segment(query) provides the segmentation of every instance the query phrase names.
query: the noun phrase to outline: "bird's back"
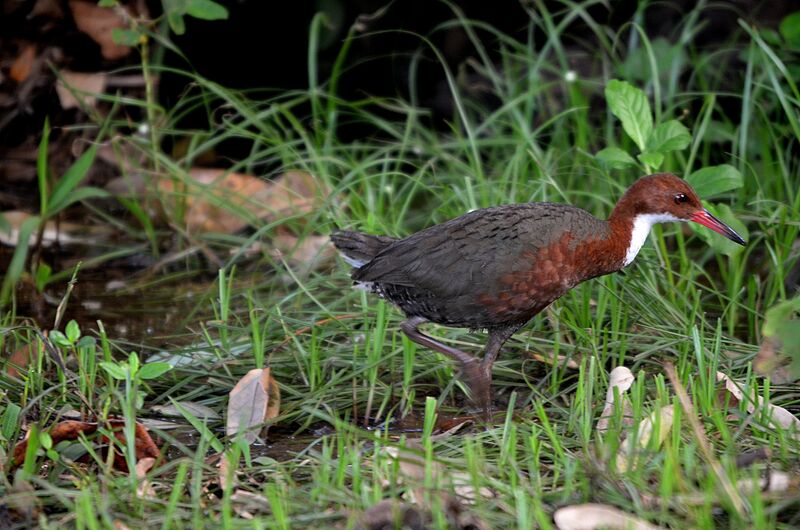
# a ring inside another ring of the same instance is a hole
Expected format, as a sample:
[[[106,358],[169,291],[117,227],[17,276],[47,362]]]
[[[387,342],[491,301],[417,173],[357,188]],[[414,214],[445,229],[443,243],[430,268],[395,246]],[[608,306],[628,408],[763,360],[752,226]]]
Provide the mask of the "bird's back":
[[[388,244],[369,261],[353,271],[352,278],[396,304],[409,316],[420,316],[437,323],[458,327],[493,328],[526,321],[583,279],[585,272],[569,265],[584,243],[608,235],[607,223],[576,207],[551,203],[530,203],[477,210]]]

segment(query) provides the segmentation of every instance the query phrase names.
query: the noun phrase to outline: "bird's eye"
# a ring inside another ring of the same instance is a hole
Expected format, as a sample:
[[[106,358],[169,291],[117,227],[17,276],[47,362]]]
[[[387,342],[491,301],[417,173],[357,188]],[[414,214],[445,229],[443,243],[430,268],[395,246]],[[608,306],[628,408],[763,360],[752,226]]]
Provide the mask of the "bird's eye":
[[[680,204],[688,202],[688,198],[685,194],[681,193],[679,193],[674,196],[674,200],[676,204]]]

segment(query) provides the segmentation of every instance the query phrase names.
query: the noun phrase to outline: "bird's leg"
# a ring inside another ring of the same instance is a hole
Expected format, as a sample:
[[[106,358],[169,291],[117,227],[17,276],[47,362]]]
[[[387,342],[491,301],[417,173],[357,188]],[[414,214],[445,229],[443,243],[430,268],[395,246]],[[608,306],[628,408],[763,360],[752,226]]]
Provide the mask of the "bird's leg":
[[[472,397],[482,406],[486,407],[482,401],[488,397],[488,393],[483,391],[483,377],[482,363],[476,358],[466,353],[442,343],[419,331],[417,327],[429,321],[422,317],[416,316],[408,319],[401,323],[401,330],[414,342],[443,354],[458,362],[462,373],[467,381]]]
[[[491,419],[492,415],[491,389],[492,377],[492,367],[503,345],[521,326],[516,325],[507,327],[491,329],[489,335],[486,346],[483,359],[480,364],[479,372],[476,378],[475,389],[475,398],[479,405],[483,408],[487,419]]]

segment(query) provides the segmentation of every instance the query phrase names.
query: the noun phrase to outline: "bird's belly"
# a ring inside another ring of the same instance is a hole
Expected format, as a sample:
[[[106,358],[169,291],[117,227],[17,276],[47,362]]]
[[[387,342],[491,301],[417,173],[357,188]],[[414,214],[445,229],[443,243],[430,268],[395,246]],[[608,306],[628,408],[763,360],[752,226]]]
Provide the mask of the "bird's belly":
[[[372,291],[397,306],[408,316],[420,316],[434,323],[452,327],[461,327],[473,329],[493,328],[507,323],[507,315],[501,315],[493,312],[491,308],[482,303],[476,293],[466,293],[454,296],[443,296],[421,288],[389,284],[375,283],[370,286]]]

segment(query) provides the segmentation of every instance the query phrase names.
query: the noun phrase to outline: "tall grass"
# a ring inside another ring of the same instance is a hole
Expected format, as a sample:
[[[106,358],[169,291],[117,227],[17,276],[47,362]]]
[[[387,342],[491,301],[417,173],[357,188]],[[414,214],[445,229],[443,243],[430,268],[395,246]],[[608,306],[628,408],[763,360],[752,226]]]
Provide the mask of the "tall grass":
[[[720,255],[693,233],[672,225],[654,233],[634,264],[623,273],[580,284],[509,341],[494,370],[496,402],[509,404],[504,422],[437,437],[450,418],[469,407],[452,365],[437,354],[419,349],[398,330],[399,312],[365,292],[352,290],[343,262],[302,275],[292,264],[266,254],[255,263],[230,252],[216,286],[210,286],[198,313],[215,314],[213,322],[195,324],[191,342],[159,353],[177,368],[146,385],[145,417],[150,406],[176,400],[197,401],[223,412],[226,394],[245,371],[266,362],[281,385],[283,411],[266,447],[254,448],[238,479],[239,496],[215,486],[218,472],[207,458],[222,437],[219,424],[183,433],[155,428],[167,447],[165,460],[149,473],[157,497],[138,499],[125,477],[79,466],[65,458],[20,479],[33,484],[46,511],[39,521],[44,528],[69,522],[80,528],[146,524],[170,528],[352,528],[359,514],[378,502],[421,488],[430,507],[432,528],[452,527],[438,493],[456,491],[448,477],[461,472],[472,491],[492,490],[465,508],[491,527],[553,528],[552,513],[560,506],[584,502],[609,503],[665,527],[792,527],[798,524],[797,494],[743,493],[743,513],[727,500],[680,408],[662,446],[651,444],[638,451],[635,469],[619,473],[614,465],[622,434],[631,432],[618,408],[605,435],[596,431],[612,367],[625,365],[637,375],[629,396],[634,424],[678,399],[662,368],[670,360],[688,391],[714,453],[731,482],[760,475],[766,468],[796,471],[799,442],[741,404],[720,398],[715,372],[723,371],[773,403],[798,410],[798,395],[792,387],[771,385],[752,371],[764,310],[793,294],[786,281],[797,260],[800,202],[797,148],[797,89],[786,69],[797,61],[769,44],[750,26],[716,50],[695,47],[705,2],[688,12],[671,36],[684,58],[669,64],[640,24],[642,11],[615,35],[589,12],[594,2],[551,4],[536,2],[529,7],[529,34],[544,34],[543,42],[519,41],[465,15],[453,4],[453,20],[435,31],[462,28],[475,49],[467,68],[485,77],[500,103],[493,107],[472,99],[430,40],[421,36],[418,60],[439,60],[456,108],[447,132],[431,128],[428,112],[411,100],[371,98],[348,102],[337,96],[337,78],[348,70],[347,51],[357,32],[348,33],[331,79],[321,78],[314,49],[321,19],[312,22],[308,88],[269,96],[236,92],[184,71],[195,87],[168,112],[168,124],[197,109],[210,109],[207,131],[163,129],[158,136],[191,140],[185,157],[174,161],[143,139],[129,140],[154,157],[161,174],[181,181],[198,156],[231,139],[249,142],[251,154],[231,169],[273,176],[291,168],[308,171],[335,191],[328,202],[299,225],[293,219],[256,227],[257,238],[268,239],[282,223],[303,234],[350,228],[400,237],[481,206],[530,201],[570,202],[604,218],[639,171],[607,169],[592,154],[607,146],[633,147],[602,103],[603,88],[611,78],[624,78],[626,62],[638,57],[646,72],[629,81],[647,91],[657,116],[680,119],[693,133],[693,145],[667,157],[663,169],[682,175],[711,164],[729,163],[741,170],[745,186],[720,198],[748,225],[748,247],[736,256]],[[93,390],[76,388],[49,356],[40,356],[26,377],[0,376],[0,446],[7,454],[20,434],[17,417],[44,426]],[[444,340],[477,353],[485,337],[462,330],[438,328],[431,331]],[[7,318],[3,342],[8,351],[40,340],[31,327],[17,327]],[[342,143],[336,131],[352,121],[370,126],[379,138]],[[737,456],[760,447],[772,451],[769,466],[736,467]],[[199,236],[210,248],[227,250],[249,242],[247,236]],[[125,412],[102,385],[90,399],[105,414]],[[101,333],[99,349],[108,361],[131,348]],[[571,70],[570,59],[579,51],[601,66],[598,74]],[[532,359],[532,353],[573,359],[579,368],[545,365]],[[578,20],[589,30],[578,46],[565,36]],[[26,495],[3,482],[3,505]],[[402,458],[420,463],[421,475],[409,474]]]

